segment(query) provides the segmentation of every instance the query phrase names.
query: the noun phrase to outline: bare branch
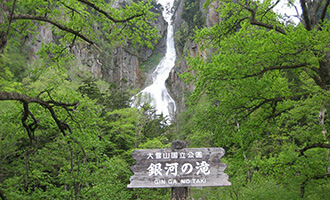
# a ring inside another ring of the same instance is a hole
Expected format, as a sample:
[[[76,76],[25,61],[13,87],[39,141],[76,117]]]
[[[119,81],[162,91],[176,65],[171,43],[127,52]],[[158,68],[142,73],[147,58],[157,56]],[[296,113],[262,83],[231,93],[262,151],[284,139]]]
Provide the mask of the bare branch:
[[[297,17],[300,21],[302,20],[300,16],[299,15],[298,9],[296,5],[290,0],[288,0],[289,4],[295,9],[296,13],[297,14],[293,16]]]
[[[281,1],[279,0],[278,0],[266,10],[261,18],[262,20],[264,16],[277,5],[279,5],[277,4]]]

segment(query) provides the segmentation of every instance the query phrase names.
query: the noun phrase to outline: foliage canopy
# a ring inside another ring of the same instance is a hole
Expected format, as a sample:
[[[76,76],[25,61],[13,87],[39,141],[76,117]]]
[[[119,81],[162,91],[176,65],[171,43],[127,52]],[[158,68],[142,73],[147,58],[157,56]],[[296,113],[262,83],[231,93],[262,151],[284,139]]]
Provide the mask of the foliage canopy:
[[[0,167],[0,199],[125,199],[145,199],[150,195],[160,199],[167,195],[167,191],[160,190],[147,193],[126,189],[131,173],[129,166],[134,162],[130,157],[132,150],[140,146],[146,148],[155,147],[162,148],[167,142],[166,136],[159,136],[167,129],[162,116],[156,115],[154,110],[149,107],[140,110],[129,107],[131,94],[114,83],[109,84],[94,79],[87,73],[78,74],[71,52],[75,45],[80,45],[95,51],[99,51],[100,37],[107,46],[124,45],[136,45],[150,47],[159,37],[151,23],[155,20],[156,14],[150,11],[152,7],[150,1],[124,1],[76,0],[63,1],[51,0],[2,0],[0,4],[1,11],[0,22]],[[32,39],[39,34],[46,38],[45,33],[38,33],[39,27],[51,27],[50,43],[44,43],[36,56],[26,51],[26,40],[35,41]],[[100,90],[99,84],[105,85],[104,90]]]
[[[281,1],[239,1],[220,0],[216,9],[220,18],[220,22],[211,27],[204,28],[196,31],[195,41],[202,45],[199,55],[211,55],[206,57],[200,56],[188,58],[191,72],[182,75],[186,80],[194,83],[196,87],[191,97],[192,105],[190,109],[197,113],[193,116],[194,132],[189,138],[193,144],[199,136],[210,135],[209,143],[223,147],[227,150],[228,166],[227,172],[236,186],[232,189],[222,190],[227,196],[235,196],[239,199],[253,199],[248,192],[248,188],[256,192],[253,188],[257,189],[259,197],[268,194],[274,199],[283,199],[283,194],[288,194],[284,199],[294,199],[298,198],[319,199],[329,194],[330,141],[328,116],[330,99],[329,86],[330,70],[330,23],[326,16],[329,11],[329,1],[300,1],[302,14],[299,25],[289,21],[274,12],[273,7]],[[279,186],[280,192],[276,194],[257,187],[264,182]],[[207,1],[205,6],[210,5],[211,1]],[[290,187],[290,191],[285,190]]]

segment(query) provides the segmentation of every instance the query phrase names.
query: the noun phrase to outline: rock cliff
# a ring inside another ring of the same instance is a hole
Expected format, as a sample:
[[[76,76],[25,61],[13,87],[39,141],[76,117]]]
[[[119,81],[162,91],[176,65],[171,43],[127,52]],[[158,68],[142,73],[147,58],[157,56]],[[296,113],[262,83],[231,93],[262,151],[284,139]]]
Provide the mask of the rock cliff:
[[[103,51],[98,51],[85,44],[76,44],[69,50],[74,54],[77,66],[83,66],[80,70],[87,70],[97,79],[101,79],[110,82],[114,82],[123,88],[141,88],[145,86],[148,72],[142,65],[156,55],[164,54],[166,46],[166,29],[167,25],[162,16],[161,11],[158,4],[154,10],[158,15],[158,19],[154,22],[154,26],[159,30],[158,33],[162,37],[153,49],[142,47],[133,48],[131,45],[120,45],[102,48]],[[203,10],[203,5],[205,0],[178,0],[175,2],[174,15],[174,24],[175,40],[177,56],[176,64],[170,73],[170,75],[166,82],[168,88],[171,95],[175,100],[177,104],[177,110],[179,113],[185,110],[185,100],[194,89],[194,85],[187,85],[180,77],[181,73],[188,71],[189,67],[185,58],[188,54],[198,56],[206,56],[207,52],[201,50],[200,45],[193,42],[190,38],[196,25],[200,27],[206,26],[210,27],[219,22],[219,17],[215,11],[218,6],[216,2],[212,2],[209,10]],[[29,53],[31,57],[36,56],[36,52],[40,49],[42,43],[54,42],[55,37],[48,25],[38,27],[39,32],[34,42],[29,44],[30,48]],[[197,24],[191,20],[191,18],[198,19]],[[158,64],[158,62],[148,68],[151,69]]]
[[[156,8],[152,11],[158,14],[157,22],[156,20],[153,25],[159,30],[158,34],[163,37],[158,42],[153,49],[142,47],[132,48],[130,44],[126,45],[107,46],[105,45],[101,46],[101,51],[90,47],[89,45],[82,43],[77,43],[72,47],[70,48],[70,52],[74,55],[76,62],[75,64],[78,65],[79,70],[88,70],[94,78],[116,83],[123,88],[140,88],[144,86],[147,72],[141,69],[141,64],[147,61],[151,57],[157,54],[165,52],[166,44],[166,40],[165,42],[167,24],[163,18],[160,9]],[[55,37],[49,25],[45,25],[37,27],[38,35],[28,38],[29,54],[31,58],[36,58],[38,57],[36,53],[40,50],[42,44],[45,44],[55,42]],[[118,6],[122,0],[117,0],[114,2],[114,6]]]
[[[180,77],[180,73],[181,74],[188,71],[189,67],[187,64],[186,58],[188,55],[195,56],[206,56],[208,52],[202,51],[199,44],[194,42],[189,38],[192,36],[194,27],[190,26],[189,28],[189,22],[190,18],[200,18],[198,22],[201,24],[192,24],[194,25],[198,25],[201,27],[205,26],[210,27],[219,22],[219,17],[215,11],[218,6],[218,2],[212,2],[209,10],[204,10],[203,7],[205,0],[198,1],[186,0],[180,0],[176,2],[174,18],[174,25],[175,37],[177,56],[176,64],[170,73],[169,79],[166,82],[171,94],[175,100],[177,104],[177,110],[179,113],[185,110],[185,103],[186,99],[189,95],[194,89],[194,85],[190,84],[186,84]]]

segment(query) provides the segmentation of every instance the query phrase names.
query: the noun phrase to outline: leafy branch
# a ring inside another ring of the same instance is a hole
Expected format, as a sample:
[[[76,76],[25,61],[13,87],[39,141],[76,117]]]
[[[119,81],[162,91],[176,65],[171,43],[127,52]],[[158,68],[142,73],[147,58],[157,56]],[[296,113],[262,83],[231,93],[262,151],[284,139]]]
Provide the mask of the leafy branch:
[[[6,7],[6,12],[8,16],[8,26],[6,31],[0,31],[0,50],[4,49],[7,43],[9,32],[11,27],[12,21],[17,20],[29,20],[45,22],[50,24],[65,32],[75,35],[75,39],[77,36],[91,45],[97,47],[95,42],[87,36],[81,33],[81,30],[75,30],[61,23],[55,19],[53,19],[46,14],[50,13],[46,13],[43,15],[21,14],[14,14],[16,0],[15,0],[11,8]],[[136,18],[147,15],[147,10],[143,9],[134,14],[123,19],[119,19],[112,16],[106,11],[102,9],[95,4],[87,0],[76,0],[82,3],[95,10],[97,13],[102,15],[116,24],[121,23],[126,23]],[[75,13],[82,14],[77,10],[69,6],[62,2],[60,2],[63,6],[72,12],[72,16]],[[0,24],[5,24],[6,22],[0,19]],[[0,7],[3,7],[5,5],[0,4]]]
[[[23,14],[18,14],[20,15],[15,15],[11,18],[14,20],[30,20],[41,21],[49,23],[53,25],[63,31],[74,34],[74,35],[79,37],[85,41],[92,45],[95,45],[95,42],[94,42],[78,31],[72,29],[59,23],[59,22],[53,20],[47,17],[31,15]]]
[[[133,15],[124,19],[117,19],[111,16],[105,11],[99,8],[99,7],[92,3],[86,0],[77,0],[80,2],[85,4],[89,6],[98,12],[102,14],[107,18],[114,22],[115,23],[124,23],[129,21],[135,18],[140,17],[145,15],[147,13],[143,13],[145,12],[139,14]]]
[[[255,77],[259,76],[263,76],[266,73],[270,71],[279,70],[292,69],[296,69],[306,67],[310,64],[308,63],[299,63],[301,64],[289,65],[284,65],[274,66],[266,67],[259,71],[259,72],[248,74],[243,75],[239,77],[228,77],[217,79],[216,80],[224,81],[233,80],[237,80],[242,79]],[[224,76],[222,74],[218,74],[219,78],[220,77]],[[213,79],[215,79],[214,77]]]
[[[78,105],[79,107],[79,102],[73,103],[65,103],[53,100],[52,98],[48,101],[43,100],[38,97],[30,97],[20,93],[14,92],[6,92],[0,91],[0,101],[8,100],[13,101],[19,101],[24,104],[23,105],[23,112],[21,120],[24,127],[28,133],[31,143],[33,139],[34,141],[34,132],[38,125],[39,121],[35,117],[29,108],[30,103],[35,103],[47,109],[50,113],[52,118],[55,122],[57,126],[60,130],[63,135],[66,135],[66,131],[72,132],[70,127],[65,121],[61,121],[58,117],[58,116],[54,110],[54,107],[60,107],[62,108],[69,113],[73,111]],[[31,117],[33,121],[32,123],[28,124],[27,125],[27,121],[29,117]]]
[[[313,148],[323,148],[330,149],[330,144],[318,143],[314,143],[316,144],[312,144],[308,145],[302,149],[298,151],[300,152],[299,156],[303,156],[306,151]]]
[[[308,182],[308,181],[313,180],[317,180],[326,178],[330,178],[330,174],[322,174],[324,175],[313,176],[315,177],[308,178],[301,184],[300,189],[300,198],[304,198],[305,192],[305,188]]]
[[[248,113],[242,118],[246,118],[249,116],[258,109],[264,105],[268,104],[269,103],[276,106],[278,102],[284,101],[287,100],[298,100],[302,98],[302,97],[306,97],[311,94],[300,94],[302,95],[298,95],[283,97],[278,97],[267,99],[265,98],[259,103],[258,104],[247,107],[243,107],[245,113],[246,112]],[[273,113],[272,115],[267,117],[267,119],[270,119],[271,117],[275,117],[293,108],[291,107],[286,109],[285,109],[276,114],[275,113],[275,108],[273,108]]]
[[[276,70],[291,69],[295,69],[304,67],[308,66],[308,63],[300,63],[302,64],[291,65],[277,66],[273,66],[265,68],[259,72],[256,73],[243,76],[243,78],[255,77],[256,76],[262,75],[267,72],[269,71]]]
[[[249,12],[250,12],[251,16],[249,18],[251,26],[252,25],[254,25],[270,29],[273,29],[282,34],[286,35],[286,31],[278,26],[273,25],[271,24],[265,23],[261,21],[256,20],[256,16],[258,7],[255,3],[249,3],[251,4],[246,3],[246,5],[244,5],[238,2],[239,5]],[[264,14],[265,15],[273,6],[269,7]],[[250,4],[254,5],[254,8],[252,8]]]

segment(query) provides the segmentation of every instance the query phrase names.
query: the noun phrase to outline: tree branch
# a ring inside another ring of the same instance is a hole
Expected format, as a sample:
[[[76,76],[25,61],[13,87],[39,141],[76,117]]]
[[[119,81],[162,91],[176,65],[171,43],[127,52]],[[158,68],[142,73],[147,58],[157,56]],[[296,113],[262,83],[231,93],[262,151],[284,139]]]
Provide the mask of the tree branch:
[[[272,112],[274,113],[270,115],[265,118],[265,119],[269,120],[276,117],[280,116],[281,114],[286,112],[294,108],[294,106],[290,106],[290,107],[280,111],[276,113],[275,112],[277,111]]]
[[[22,119],[21,120],[23,125],[26,130],[27,130],[30,141],[31,144],[33,139],[34,141],[34,136],[33,131],[30,127],[26,122],[29,116],[30,111],[29,110],[29,104],[25,102],[23,102],[23,110],[24,110],[22,115]]]
[[[251,25],[255,25],[270,29],[274,29],[278,32],[282,34],[286,35],[286,34],[285,30],[277,26],[261,22],[257,21],[253,18],[250,18],[250,23]]]
[[[67,5],[63,2],[60,2],[62,5],[72,11],[73,15],[75,13],[79,13],[77,14],[81,15],[81,13],[75,9]]]
[[[308,9],[306,5],[306,1],[304,0],[300,0],[301,7],[302,9],[302,13],[305,24],[306,29],[309,31],[311,30],[311,26],[310,22]]]
[[[296,5],[291,1],[293,0],[288,0],[288,2],[293,8],[294,6],[294,8],[296,12],[295,18],[296,16],[299,20],[300,22],[302,20],[300,16],[299,15],[298,9]]]
[[[12,23],[14,12],[16,4],[16,0],[14,0],[13,4],[9,17],[9,21],[7,29],[7,34],[5,35],[9,35],[11,23]]]
[[[309,65],[308,63],[300,63],[302,64],[291,65],[277,66],[273,66],[267,67],[258,72],[251,74],[244,75],[235,77],[231,77],[219,78],[218,77],[222,77],[225,75],[221,74],[218,74],[217,77],[217,78],[209,78],[212,80],[218,80],[223,81],[234,80],[241,79],[250,78],[262,75],[269,71],[276,70],[293,69],[301,68],[305,67]]]
[[[292,65],[277,66],[273,66],[265,68],[261,71],[257,73],[246,75],[242,78],[256,77],[254,76],[257,76],[262,75],[267,72],[269,71],[276,70],[291,69],[295,69],[308,66],[308,63],[300,63],[302,64]]]
[[[61,30],[75,35],[75,36],[80,38],[88,43],[97,47],[94,41],[93,41],[82,34],[78,31],[70,28],[56,21],[45,16],[38,16],[26,14],[20,14],[14,15],[14,11],[16,0],[15,0],[13,4],[13,7],[10,14],[8,27],[7,32],[9,31],[11,23],[14,20],[32,20],[45,22],[53,25]],[[92,8],[109,19],[115,23],[124,23],[129,21],[135,18],[143,16],[147,13],[144,12],[128,17],[124,19],[117,19],[111,16],[105,11],[98,7],[93,3],[87,0],[76,0]],[[1,39],[0,42],[0,51],[4,48],[7,42],[6,36],[9,34],[7,33],[0,32]],[[73,12],[76,12],[80,14],[78,11],[66,5],[65,3],[61,2],[62,4]]]
[[[301,184],[300,189],[301,192],[300,197],[303,198],[304,198],[305,191],[305,187],[306,187],[308,181],[313,180],[317,180],[325,178],[328,178],[326,177],[330,178],[330,174],[325,174],[323,175],[316,176],[309,178],[308,178]]]
[[[235,32],[237,28],[240,24],[242,22],[245,20],[250,19],[247,17],[243,17],[245,18],[238,19],[234,22],[232,27],[229,29],[228,30],[225,34],[226,35],[232,32]]]
[[[314,143],[316,144],[312,144],[308,145],[302,149],[298,151],[300,152],[300,153],[299,157],[304,155],[304,151],[305,152],[310,149],[315,148],[325,148],[330,149],[330,144],[318,143]]]
[[[321,13],[320,20],[322,23],[324,21],[327,11],[328,5],[329,7],[330,0],[326,0],[325,4]]]
[[[271,10],[276,6],[277,6],[280,1],[281,0],[278,0],[266,10],[261,18],[262,20],[264,16]]]
[[[53,119],[56,123],[63,135],[66,135],[66,131],[72,132],[70,127],[66,122],[59,120],[59,119],[53,108],[54,106],[61,107],[67,111],[68,112],[73,111],[73,109],[77,107],[79,104],[79,102],[73,103],[65,103],[52,100],[48,101],[45,101],[39,98],[31,97],[19,93],[13,92],[6,92],[0,91],[0,101],[6,100],[19,101],[23,103],[24,113],[23,111],[22,119],[22,123],[29,135],[31,141],[34,138],[33,133],[36,127],[38,122],[37,120],[32,114],[29,110],[28,105],[31,103],[36,103],[44,107],[50,112]],[[32,124],[28,125],[26,124],[26,120],[27,120],[30,115],[34,121]]]
[[[268,99],[264,98],[262,100],[264,101],[262,101],[258,104],[247,107],[244,108],[244,112],[248,112],[247,113],[244,117],[245,118],[252,114],[255,111],[262,106],[268,103],[276,104],[277,103],[287,99],[292,100],[299,100],[300,98],[308,96],[310,94],[301,94],[299,95],[283,97],[277,97]],[[283,110],[283,112],[277,114],[279,115],[284,112],[293,108],[290,108]],[[272,115],[268,117],[274,117],[274,115]],[[251,101],[255,101],[258,99],[255,99]]]
[[[86,0],[78,0],[78,1],[87,5],[91,7],[98,12],[102,14],[107,18],[114,22],[115,23],[124,23],[129,21],[135,18],[145,15],[144,13],[140,14],[137,14],[127,18],[123,19],[116,19],[111,16],[105,11],[98,7],[94,4]]]
[[[58,22],[54,21],[53,20],[46,17],[41,16],[37,16],[24,14],[18,14],[20,15],[15,15],[11,18],[14,20],[30,20],[41,21],[49,23],[53,25],[61,30],[71,33],[79,37],[90,44],[96,46],[94,42],[93,41],[89,39],[78,31],[76,31],[63,25]]]
[[[248,11],[251,13],[250,22],[251,25],[254,25],[270,29],[273,29],[282,34],[286,35],[286,34],[285,30],[277,26],[270,24],[265,23],[260,21],[258,21],[255,19],[257,10],[258,8],[256,5],[254,9],[250,8],[252,7],[241,5],[243,4],[239,4],[243,7]]]
[[[13,3],[12,7],[9,14],[8,21],[7,30],[0,30],[0,52],[2,52],[6,45],[7,45],[9,32],[10,32],[12,21],[12,16],[13,16],[16,5],[16,0],[14,0]],[[6,6],[0,4],[0,8],[4,10],[9,10]],[[0,23],[3,23],[2,19],[1,21],[0,19]],[[5,7],[7,8],[5,9],[4,7]],[[1,11],[4,12],[6,11]]]

